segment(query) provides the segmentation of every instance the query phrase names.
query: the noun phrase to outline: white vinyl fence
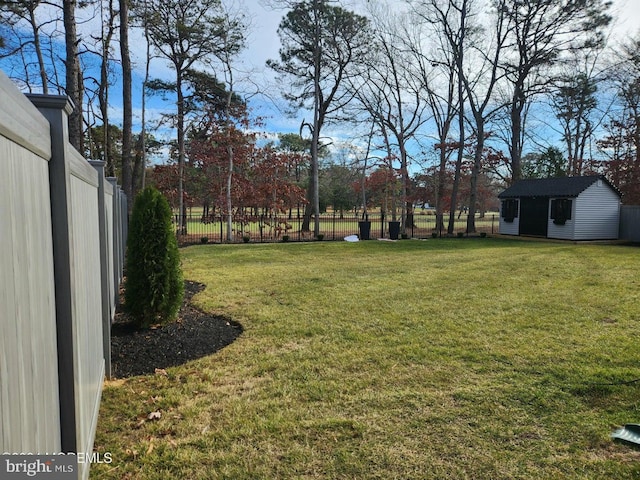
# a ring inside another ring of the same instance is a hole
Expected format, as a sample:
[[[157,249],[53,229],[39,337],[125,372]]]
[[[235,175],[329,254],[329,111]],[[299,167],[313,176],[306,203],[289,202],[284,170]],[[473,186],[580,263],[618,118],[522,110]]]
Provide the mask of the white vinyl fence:
[[[0,71],[0,275],[0,452],[19,453],[92,452],[104,376],[110,374],[110,328],[115,312],[123,266],[127,216],[126,199],[114,181],[104,178],[103,162],[88,162],[69,144],[67,122],[72,106],[64,96],[23,96]],[[88,478],[88,464],[79,464],[78,478]]]

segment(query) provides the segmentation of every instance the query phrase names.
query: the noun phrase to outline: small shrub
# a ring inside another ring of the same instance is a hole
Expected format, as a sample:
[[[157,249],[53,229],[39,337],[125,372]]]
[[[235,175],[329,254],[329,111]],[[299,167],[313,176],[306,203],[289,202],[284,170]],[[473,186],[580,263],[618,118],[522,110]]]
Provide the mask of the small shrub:
[[[242,237],[243,242],[245,243],[249,243],[250,240],[250,236],[246,235]]]
[[[288,242],[290,238],[289,235],[283,235],[282,237],[282,241],[284,242]]]
[[[481,238],[483,238],[487,237],[487,233],[485,232],[481,232],[480,235]]]
[[[138,194],[135,201],[130,222],[127,246],[125,293],[125,307],[139,327],[146,327],[158,323],[164,323],[175,319],[183,298],[184,287],[176,238],[174,234],[171,219],[171,210],[167,201],[159,191],[152,187],[148,187]]]
[[[201,236],[200,242],[203,244],[207,244],[208,242],[208,237],[204,236],[202,238]]]
[[[324,234],[318,234],[317,236],[317,240],[320,241],[322,241],[324,238]]]
[[[402,233],[401,236],[402,239],[408,239],[409,237],[407,233]]]
[[[457,232],[457,237],[459,238],[463,238],[464,236],[464,232]]]
[[[432,238],[436,238],[438,237],[438,233],[436,232],[432,232],[431,234]]]

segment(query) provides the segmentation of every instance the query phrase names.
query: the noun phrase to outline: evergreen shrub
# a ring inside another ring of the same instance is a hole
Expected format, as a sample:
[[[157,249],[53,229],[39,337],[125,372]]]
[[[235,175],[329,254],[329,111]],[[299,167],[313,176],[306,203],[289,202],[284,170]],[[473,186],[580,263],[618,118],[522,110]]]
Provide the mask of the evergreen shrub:
[[[127,250],[125,290],[125,308],[132,316],[138,327],[147,327],[154,324],[165,323],[175,319],[183,299],[184,287],[177,244],[171,220],[172,213],[168,202],[158,190],[152,187],[147,187],[136,196],[129,227]]]

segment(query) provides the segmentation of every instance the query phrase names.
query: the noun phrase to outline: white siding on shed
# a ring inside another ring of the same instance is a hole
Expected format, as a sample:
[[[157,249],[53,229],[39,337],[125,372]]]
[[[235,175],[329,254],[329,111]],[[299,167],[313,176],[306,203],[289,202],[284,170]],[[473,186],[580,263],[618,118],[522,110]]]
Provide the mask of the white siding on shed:
[[[555,224],[553,219],[551,218],[551,202],[556,198],[551,198],[549,201],[548,226],[547,235],[548,238],[570,240],[574,239],[574,232],[577,219],[576,214],[576,198],[572,198],[571,213],[571,219],[566,220],[566,223],[562,225]],[[567,198],[565,197],[557,197],[560,198]]]
[[[599,179],[573,200],[571,220],[567,220],[566,225],[555,225],[550,218],[549,223],[548,238],[578,240],[606,240],[618,238],[620,218],[620,198],[606,183]]]
[[[519,235],[519,218],[515,218],[512,222],[506,222],[503,217],[500,217],[499,229],[499,233],[505,235]]]
[[[519,230],[520,208],[520,201],[518,201],[518,216],[514,218],[512,222],[506,222],[503,216],[502,210],[500,213],[499,224],[499,233],[505,235],[519,235]]]

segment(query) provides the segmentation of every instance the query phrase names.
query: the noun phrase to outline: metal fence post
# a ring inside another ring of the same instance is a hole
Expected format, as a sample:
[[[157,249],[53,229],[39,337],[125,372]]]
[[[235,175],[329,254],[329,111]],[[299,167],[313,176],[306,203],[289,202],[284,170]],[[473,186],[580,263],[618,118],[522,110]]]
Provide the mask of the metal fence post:
[[[333,223],[332,227],[333,231],[333,240],[335,240],[336,226],[336,213],[334,208],[333,215]]]

